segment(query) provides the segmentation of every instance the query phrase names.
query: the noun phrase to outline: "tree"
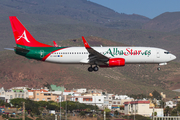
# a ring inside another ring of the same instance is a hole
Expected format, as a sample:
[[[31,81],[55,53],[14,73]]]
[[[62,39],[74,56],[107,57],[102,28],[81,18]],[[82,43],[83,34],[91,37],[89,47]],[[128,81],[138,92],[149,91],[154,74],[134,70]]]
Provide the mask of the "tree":
[[[177,116],[177,109],[173,109],[171,113],[171,116]]]
[[[161,96],[160,93],[155,90],[154,90],[152,94],[154,95],[152,96],[158,100],[161,100]]]
[[[154,112],[154,116],[157,116],[157,112]]]
[[[10,103],[5,103],[6,108],[7,107],[11,107]]]
[[[104,110],[106,114],[106,117],[109,118],[111,117],[110,112],[112,111],[110,109],[106,108]]]
[[[164,110],[164,115],[166,116],[170,115],[170,114],[172,110],[171,107],[170,109],[168,105]]]
[[[49,103],[45,101],[39,101],[38,103],[40,107],[46,107]]]
[[[32,113],[36,115],[40,115],[39,106],[39,104],[35,101],[29,100],[31,99],[26,99],[25,102],[26,109],[27,111],[31,111]]]
[[[81,118],[87,117],[86,116],[84,111],[81,111],[79,115],[80,115]]]
[[[25,103],[25,99],[21,98],[14,98],[16,99],[12,99],[10,102],[13,106],[18,107],[18,108],[24,106],[22,105],[24,101]]]
[[[179,111],[180,113],[180,102],[178,102],[177,105],[177,111]]]
[[[68,101],[68,104],[67,109],[70,110],[71,113],[72,111],[77,109],[77,105],[74,103],[76,102]]]
[[[51,90],[52,90],[50,84],[46,82],[46,84],[44,84],[43,83],[44,87],[46,87]]]
[[[162,99],[160,102],[160,107],[163,108],[164,108],[165,104],[165,103]]]
[[[50,104],[48,104],[46,108],[46,109],[51,110],[58,110],[60,108],[58,106]]]
[[[5,104],[4,100],[0,100],[0,106],[4,106]]]
[[[114,115],[116,118],[119,114],[120,113],[116,110],[114,113]]]

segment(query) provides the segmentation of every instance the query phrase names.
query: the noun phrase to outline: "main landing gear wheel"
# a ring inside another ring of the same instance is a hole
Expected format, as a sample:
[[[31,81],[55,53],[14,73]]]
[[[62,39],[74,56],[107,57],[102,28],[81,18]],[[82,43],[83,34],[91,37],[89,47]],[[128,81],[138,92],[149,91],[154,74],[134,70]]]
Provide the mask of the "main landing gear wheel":
[[[95,72],[99,70],[100,69],[96,66],[94,67],[93,68],[93,69]]]
[[[156,69],[159,71],[162,69],[159,67]]]
[[[99,70],[98,66],[92,67],[92,64],[88,69],[89,72],[95,71],[95,72]]]
[[[90,72],[94,71],[93,70],[92,66],[88,68],[88,71]]]

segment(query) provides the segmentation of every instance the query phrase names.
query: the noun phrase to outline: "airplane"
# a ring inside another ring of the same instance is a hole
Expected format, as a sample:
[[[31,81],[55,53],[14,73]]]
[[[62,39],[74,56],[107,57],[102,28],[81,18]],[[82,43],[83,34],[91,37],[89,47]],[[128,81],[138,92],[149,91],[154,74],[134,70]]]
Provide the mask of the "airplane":
[[[17,46],[13,48],[16,54],[24,56],[27,58],[34,59],[42,61],[55,63],[66,64],[89,64],[88,71],[90,72],[99,70],[99,67],[103,67],[107,68],[112,67],[122,67],[126,65],[124,64],[159,64],[157,69],[160,70],[160,65],[167,65],[167,63],[175,59],[177,57],[166,50],[160,48],[150,47],[131,47],[133,46],[125,47],[120,46],[114,47],[102,47],[104,46],[98,47],[91,47],[83,36],[82,35],[83,44],[84,42],[84,47],[60,47],[53,41],[54,42],[54,46],[49,45],[36,41],[34,38],[17,18],[16,16],[9,16],[10,21],[15,40]]]

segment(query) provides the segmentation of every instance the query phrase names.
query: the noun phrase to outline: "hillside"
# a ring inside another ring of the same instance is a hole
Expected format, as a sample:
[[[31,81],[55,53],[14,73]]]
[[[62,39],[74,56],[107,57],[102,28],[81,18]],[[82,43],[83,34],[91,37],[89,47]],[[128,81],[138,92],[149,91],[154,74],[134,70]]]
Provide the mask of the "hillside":
[[[156,71],[157,65],[126,65],[125,67],[111,68],[100,68],[99,72],[94,72],[90,73],[87,71],[88,65],[66,65],[47,63],[34,60],[30,60],[26,58],[16,55],[11,51],[5,51],[0,53],[1,54],[0,63],[0,87],[4,86],[5,88],[9,88],[13,86],[20,86],[27,85],[34,88],[41,87],[47,82],[51,84],[62,85],[69,89],[76,88],[84,87],[89,88],[98,88],[119,94],[132,94],[142,93],[147,94],[155,89],[168,95],[168,97],[173,97],[178,94],[170,89],[175,89],[179,87],[180,83],[178,79],[180,77],[179,73],[180,69],[179,70],[180,64],[178,63],[172,62],[167,65],[162,67],[162,71]],[[90,44],[97,46],[101,45],[105,46],[109,45],[109,44],[113,46],[118,45],[124,45],[122,44],[96,37],[86,37]],[[61,41],[58,42],[58,45],[79,46],[82,39],[78,38],[75,43],[72,38],[71,40]]]
[[[168,12],[164,13],[158,16],[151,20],[143,26],[143,29],[147,29],[152,30],[161,31],[168,32],[173,31],[179,28],[180,28],[180,12]]]

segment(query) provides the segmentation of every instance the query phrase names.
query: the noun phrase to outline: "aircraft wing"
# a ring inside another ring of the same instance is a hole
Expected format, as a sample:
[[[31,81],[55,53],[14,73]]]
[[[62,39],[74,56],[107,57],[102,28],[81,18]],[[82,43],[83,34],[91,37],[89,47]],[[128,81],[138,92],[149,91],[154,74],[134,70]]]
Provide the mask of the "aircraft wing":
[[[89,57],[89,61],[90,63],[100,65],[98,64],[103,65],[107,65],[107,63],[106,63],[109,59],[109,58],[98,52],[89,46],[89,45],[83,36],[82,35],[82,39],[85,47],[90,54]]]

